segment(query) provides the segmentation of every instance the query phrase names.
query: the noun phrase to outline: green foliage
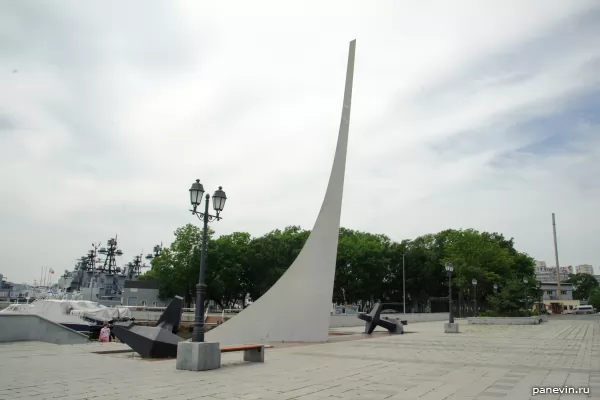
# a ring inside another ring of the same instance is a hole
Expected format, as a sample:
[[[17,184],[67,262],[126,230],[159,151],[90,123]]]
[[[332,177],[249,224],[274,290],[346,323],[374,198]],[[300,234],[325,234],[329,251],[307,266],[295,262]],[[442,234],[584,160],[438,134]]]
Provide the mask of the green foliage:
[[[179,295],[183,297],[188,304],[195,294],[195,285],[198,280],[200,260],[200,243],[201,231],[198,227],[191,224],[188,224],[175,230],[175,239],[169,248],[165,248],[158,257],[154,258],[151,262],[152,269],[139,278],[155,280],[159,282],[159,296],[164,299]],[[209,230],[208,234],[210,238],[213,233]]]
[[[449,292],[444,264],[451,261],[455,266],[452,283],[461,295],[471,296],[472,290],[471,279],[476,278],[478,282],[477,295],[481,303],[487,299],[503,313],[514,312],[523,307],[524,294],[523,277],[529,277],[528,295],[532,301],[537,295],[533,276],[534,260],[516,250],[512,239],[508,240],[498,233],[479,232],[473,229],[444,231],[397,242],[384,235],[340,228],[333,298],[333,302],[346,303],[385,301],[403,301],[402,281],[405,277],[407,298],[424,302],[430,297],[445,297]],[[209,229],[206,278],[208,298],[225,308],[230,308],[236,301],[244,304],[247,298],[256,300],[269,289],[295,260],[311,232],[292,225],[282,230],[275,230],[257,238],[243,231],[215,238]],[[201,229],[189,224],[176,230],[174,242],[151,262],[152,269],[140,278],[159,281],[161,298],[183,295],[188,303],[194,296],[200,265]],[[501,286],[498,296],[492,295],[494,282]]]
[[[480,317],[498,317],[499,315],[496,311],[492,310],[486,310],[479,312],[477,316]]]
[[[531,311],[528,313],[523,309],[518,309],[516,310],[506,311],[502,312],[498,312],[494,310],[486,310],[478,313],[477,317],[517,317],[536,316],[540,314],[535,311]]]
[[[530,309],[532,305],[532,300],[535,301],[531,296],[532,292],[534,295],[537,291],[529,286],[532,282],[531,278],[526,286],[521,279],[511,278],[505,282],[501,290],[495,295],[489,295],[487,299],[490,306],[501,314],[513,313],[519,310],[525,311],[525,298],[527,297],[527,305]]]
[[[596,287],[590,294],[588,298],[588,304],[597,309],[598,310],[600,310],[600,287]]]
[[[247,259],[244,271],[244,278],[247,295],[253,300],[257,299],[269,289],[289,267],[299,254],[310,233],[309,231],[303,230],[297,226],[291,226],[281,230],[274,230],[260,237],[252,239],[246,248],[247,253]]]
[[[574,298],[580,300],[585,300],[589,298],[594,289],[598,288],[599,284],[594,275],[586,274],[570,274],[566,282],[568,283],[572,283],[574,288],[573,292]]]

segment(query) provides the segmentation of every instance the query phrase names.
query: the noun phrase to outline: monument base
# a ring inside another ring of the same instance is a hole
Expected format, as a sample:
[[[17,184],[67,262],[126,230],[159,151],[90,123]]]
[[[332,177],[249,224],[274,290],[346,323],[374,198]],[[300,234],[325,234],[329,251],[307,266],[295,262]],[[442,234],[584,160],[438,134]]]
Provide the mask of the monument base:
[[[444,332],[447,333],[459,333],[459,324],[457,323],[445,323],[444,326]]]
[[[201,371],[221,368],[221,352],[219,343],[209,342],[199,342],[183,341],[178,343],[177,349],[176,370]]]

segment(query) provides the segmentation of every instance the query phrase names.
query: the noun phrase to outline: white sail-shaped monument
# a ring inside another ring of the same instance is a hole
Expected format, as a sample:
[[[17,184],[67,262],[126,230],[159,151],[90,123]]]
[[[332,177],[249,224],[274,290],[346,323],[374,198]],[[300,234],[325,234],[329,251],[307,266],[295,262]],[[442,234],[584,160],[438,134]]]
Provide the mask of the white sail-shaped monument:
[[[340,223],[348,139],[352,91],[356,40],[350,42],[341,120],[335,156],[325,197],[315,224],[307,241],[294,262],[276,283],[262,296],[249,307],[225,323],[206,333],[206,342],[217,342],[223,345],[276,342],[320,342],[328,339]]]

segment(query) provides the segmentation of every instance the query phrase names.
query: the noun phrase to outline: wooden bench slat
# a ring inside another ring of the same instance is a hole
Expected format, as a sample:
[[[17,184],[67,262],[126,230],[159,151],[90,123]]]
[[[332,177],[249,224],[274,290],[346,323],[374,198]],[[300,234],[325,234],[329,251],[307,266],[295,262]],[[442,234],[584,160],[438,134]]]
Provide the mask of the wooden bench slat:
[[[239,345],[235,346],[224,346],[220,348],[220,349],[222,353],[229,352],[242,351],[247,350],[260,349],[264,347],[265,346],[259,345]]]

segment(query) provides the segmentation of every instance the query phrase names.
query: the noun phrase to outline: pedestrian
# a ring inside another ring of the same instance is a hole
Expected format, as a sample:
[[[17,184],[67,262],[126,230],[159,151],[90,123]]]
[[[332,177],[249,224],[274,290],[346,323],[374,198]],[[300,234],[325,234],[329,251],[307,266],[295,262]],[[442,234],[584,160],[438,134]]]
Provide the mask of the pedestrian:
[[[110,340],[111,332],[109,326],[108,328],[108,324],[105,323],[103,327],[100,331],[99,340],[101,342],[109,342]]]

